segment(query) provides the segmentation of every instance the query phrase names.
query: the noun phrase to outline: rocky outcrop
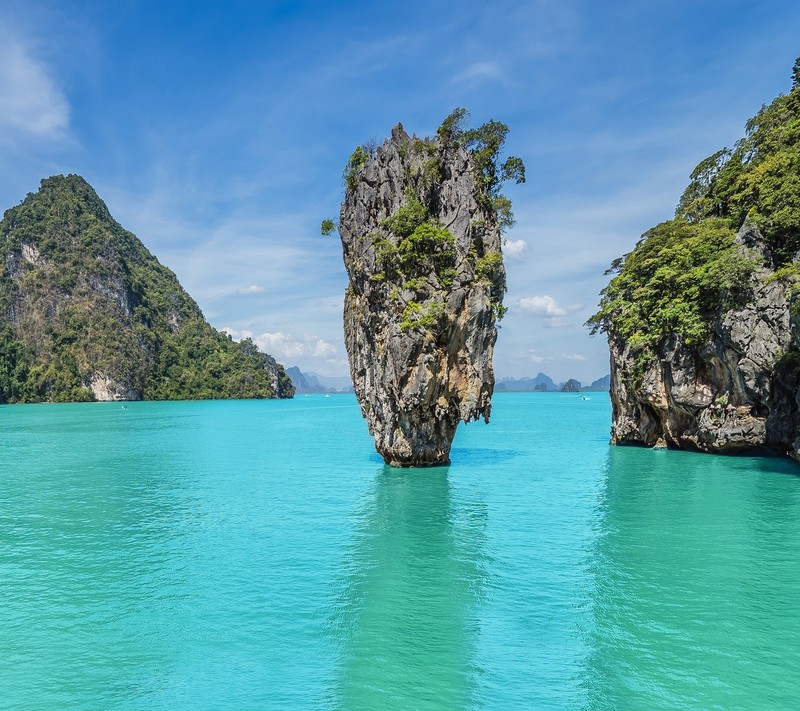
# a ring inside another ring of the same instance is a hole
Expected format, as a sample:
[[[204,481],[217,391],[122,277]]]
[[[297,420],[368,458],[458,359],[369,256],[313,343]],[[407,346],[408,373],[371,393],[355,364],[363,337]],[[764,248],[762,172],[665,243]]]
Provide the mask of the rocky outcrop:
[[[791,90],[763,106],[747,123],[744,136],[732,146],[718,151],[697,164],[676,207],[675,217],[647,230],[630,253],[613,261],[609,274],[616,274],[601,293],[600,310],[587,321],[594,331],[608,334],[611,356],[612,437],[614,442],[681,447],[708,452],[727,452],[770,447],[800,460],[800,301],[800,180],[800,75],[800,59],[793,69]]]
[[[717,312],[709,339],[700,346],[688,347],[677,336],[662,342],[642,373],[638,373],[635,354],[630,345],[611,330],[609,336],[611,359],[612,441],[617,444],[666,445],[708,452],[724,452],[767,447],[787,451],[797,459],[800,446],[800,418],[798,414],[800,362],[800,331],[786,282],[775,278],[771,268],[762,265],[755,273],[746,303],[732,308],[724,304]],[[749,250],[762,264],[767,262],[763,237],[757,228],[746,224],[738,233],[736,241],[740,250]]]
[[[577,393],[581,391],[581,383],[574,379],[570,379],[564,383],[561,389],[561,392]]]
[[[448,463],[451,444],[459,421],[489,420],[494,382],[492,356],[505,282],[498,217],[478,185],[470,154],[459,143],[410,137],[399,123],[385,142],[374,150],[358,149],[352,157],[346,174],[347,190],[340,217],[339,228],[349,281],[344,304],[344,332],[354,388],[379,453],[391,466],[428,466]]]
[[[316,376],[302,372],[297,366],[286,367],[286,374],[290,377],[295,389],[295,394],[323,394],[328,392],[327,388],[321,385]]]

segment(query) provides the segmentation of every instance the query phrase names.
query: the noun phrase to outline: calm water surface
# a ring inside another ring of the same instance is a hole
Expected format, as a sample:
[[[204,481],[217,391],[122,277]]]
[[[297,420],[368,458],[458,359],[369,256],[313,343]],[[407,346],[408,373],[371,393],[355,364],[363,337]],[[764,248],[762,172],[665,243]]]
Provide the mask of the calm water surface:
[[[491,424],[461,426],[454,445],[452,467],[427,470],[390,470],[377,458],[353,396],[303,397],[286,401],[100,404],[0,406],[0,709],[794,709],[800,690],[800,466],[778,459],[734,458],[608,447],[610,408],[605,393],[586,402],[571,394],[498,394]]]

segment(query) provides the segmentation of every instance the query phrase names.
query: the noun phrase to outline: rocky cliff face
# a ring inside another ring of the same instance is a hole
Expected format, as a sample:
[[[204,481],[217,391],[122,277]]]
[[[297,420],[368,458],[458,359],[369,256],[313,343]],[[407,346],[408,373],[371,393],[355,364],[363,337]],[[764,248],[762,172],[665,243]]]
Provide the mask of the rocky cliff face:
[[[730,149],[724,148],[698,164],[672,218],[646,232],[632,251],[612,264],[613,277],[603,292],[599,310],[588,323],[608,335],[611,356],[612,440],[619,444],[667,445],[709,452],[726,452],[756,448],[773,448],[800,460],[800,180],[800,59],[794,65],[792,90],[764,107],[747,123],[745,136]]]
[[[764,264],[768,259],[764,237],[756,227],[745,225],[735,238],[738,249],[761,265],[752,276],[746,302],[733,308],[724,304],[715,313],[710,335],[702,345],[688,346],[677,336],[662,341],[642,373],[638,373],[635,351],[625,339],[611,331],[609,341],[611,354],[612,442],[619,444],[667,445],[708,452],[725,452],[765,447],[776,448],[800,459],[799,377],[800,331],[787,282],[775,278],[775,272]]]
[[[497,214],[478,185],[471,154],[459,143],[410,137],[399,124],[385,142],[374,150],[358,149],[352,157],[346,174],[347,190],[340,217],[339,228],[349,280],[344,309],[345,340],[355,391],[379,453],[392,466],[427,466],[447,463],[457,423],[489,418],[494,381],[492,355],[497,333],[495,325],[506,287]]]
[[[6,212],[0,226],[0,402],[266,397],[290,397],[294,390],[282,367],[249,342],[235,343],[206,323],[198,306],[182,288],[174,274],[160,263],[133,234],[123,229],[111,216],[106,206],[85,180],[75,175],[43,179],[40,190]]]

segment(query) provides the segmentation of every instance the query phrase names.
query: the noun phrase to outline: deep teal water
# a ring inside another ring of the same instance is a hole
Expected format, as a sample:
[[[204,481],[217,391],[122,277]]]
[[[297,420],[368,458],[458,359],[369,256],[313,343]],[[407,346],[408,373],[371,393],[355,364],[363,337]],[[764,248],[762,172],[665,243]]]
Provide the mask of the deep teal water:
[[[568,394],[498,394],[491,424],[460,427],[450,468],[393,471],[381,465],[352,396],[300,397],[292,401],[153,403],[19,406],[0,408],[0,708],[24,709],[791,709],[800,696],[800,466],[778,459],[720,457],[608,447],[610,408],[605,394],[586,401]]]

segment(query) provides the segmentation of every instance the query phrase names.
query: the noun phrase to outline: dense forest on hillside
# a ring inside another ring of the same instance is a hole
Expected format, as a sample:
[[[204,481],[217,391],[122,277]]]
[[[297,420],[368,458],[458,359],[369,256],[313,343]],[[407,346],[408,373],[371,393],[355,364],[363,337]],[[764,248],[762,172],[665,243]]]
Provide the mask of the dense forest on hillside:
[[[172,271],[161,264],[134,235],[121,227],[89,184],[76,174],[44,179],[37,194],[29,194],[21,204],[6,211],[0,226],[0,402],[75,401],[97,399],[176,399],[288,397],[294,391],[282,367],[248,341],[237,343],[208,325],[195,301],[185,292]]]

